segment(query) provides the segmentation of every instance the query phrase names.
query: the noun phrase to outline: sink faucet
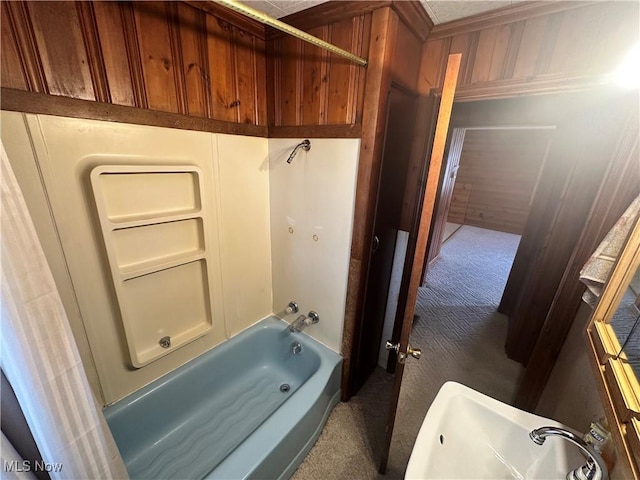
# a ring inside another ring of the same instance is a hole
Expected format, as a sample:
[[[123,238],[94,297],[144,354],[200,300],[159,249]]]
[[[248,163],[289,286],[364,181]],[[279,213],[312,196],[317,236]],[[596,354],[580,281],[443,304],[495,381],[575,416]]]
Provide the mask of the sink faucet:
[[[301,315],[290,325],[289,330],[292,332],[300,332],[306,327],[310,325],[315,324],[319,322],[319,316],[315,311],[310,311],[307,316]]]
[[[595,450],[593,446],[584,441],[581,437],[567,430],[556,427],[545,426],[531,431],[529,435],[532,441],[541,446],[549,436],[558,436],[567,440],[573,443],[581,449],[587,456],[587,460],[586,464],[578,468],[567,473],[566,480],[608,480],[608,470],[600,454]]]

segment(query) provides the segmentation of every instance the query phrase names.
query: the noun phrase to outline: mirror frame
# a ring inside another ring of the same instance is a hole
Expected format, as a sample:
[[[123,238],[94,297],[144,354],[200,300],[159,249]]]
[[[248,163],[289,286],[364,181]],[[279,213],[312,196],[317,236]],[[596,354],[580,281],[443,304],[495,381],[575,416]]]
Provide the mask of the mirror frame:
[[[626,462],[636,480],[640,479],[640,384],[637,377],[623,355],[618,356],[621,346],[610,323],[627,288],[640,265],[640,217],[637,217],[633,228],[629,234],[589,321],[586,332],[591,354],[590,358],[617,453],[617,463]]]

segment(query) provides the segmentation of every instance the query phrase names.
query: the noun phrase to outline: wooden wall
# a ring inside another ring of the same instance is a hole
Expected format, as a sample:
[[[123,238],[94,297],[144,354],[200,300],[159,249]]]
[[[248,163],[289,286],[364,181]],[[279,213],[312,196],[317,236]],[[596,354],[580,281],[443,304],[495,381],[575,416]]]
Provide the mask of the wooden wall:
[[[533,192],[549,139],[551,130],[515,130],[511,129],[489,130],[466,130],[458,172],[447,221],[522,235],[528,214]]]
[[[266,68],[264,32],[261,25],[213,4],[193,2],[189,4],[181,2],[12,2],[2,1],[1,67],[2,87],[211,119],[253,125],[267,125],[265,74]]]
[[[322,125],[333,124],[350,124],[361,123],[364,98],[364,85],[366,70],[352,62],[288,35],[279,35],[271,40],[270,49],[270,91],[273,101],[270,106],[273,112],[270,117],[274,126]],[[322,25],[309,29],[309,33],[364,58],[368,57],[368,42],[371,25],[371,12]]]
[[[553,300],[542,324],[531,323],[539,331],[527,365],[514,399],[515,406],[529,410],[534,408],[550,375],[580,304],[585,287],[579,280],[579,273],[587,260],[628,206],[640,192],[640,120],[637,106],[640,99],[637,92],[627,92],[625,99],[609,101],[597,114],[605,120],[595,119],[597,135],[585,135],[583,131],[579,137],[579,148],[584,148],[584,153],[574,149],[579,165],[571,175],[562,204],[557,206],[556,224],[548,237],[549,245],[566,242],[573,248],[560,282],[551,293]],[[550,269],[533,257],[532,263],[542,274],[530,287],[544,295],[545,286],[554,279],[544,274]],[[583,222],[567,221],[566,206],[572,202],[574,211],[581,207],[580,201],[592,206]],[[605,166],[600,176],[598,189],[589,195],[589,174],[596,179],[597,172],[586,163],[593,161],[590,157],[599,158],[599,164]],[[584,196],[580,199],[570,193],[576,183]],[[577,227],[581,229],[578,241],[571,240],[571,230]],[[541,252],[540,256],[550,256],[550,262],[558,262],[559,255]],[[531,303],[534,313],[541,303],[539,295]],[[616,103],[618,107],[613,115],[607,110]],[[607,130],[614,131],[615,135],[607,135]],[[597,122],[603,122],[599,129]]]
[[[562,2],[529,2],[434,27],[425,46],[423,61],[425,65],[423,79],[433,88],[440,88],[443,80],[445,62],[448,53],[463,53],[463,58],[456,100],[467,100],[577,89],[598,82],[601,75],[611,72],[638,40],[639,3],[626,1],[584,2]]]
[[[304,126],[361,124],[364,110],[366,78],[369,68],[361,67],[347,60],[277,31],[268,30],[267,35],[269,53],[268,70],[269,126]],[[395,15],[401,19],[391,36],[389,46],[394,49],[387,66],[391,80],[414,92],[416,88],[421,59],[422,46],[432,25],[421,6],[413,2],[401,2],[359,1],[329,3],[283,18],[285,22],[366,59],[369,55],[373,11],[391,7]]]

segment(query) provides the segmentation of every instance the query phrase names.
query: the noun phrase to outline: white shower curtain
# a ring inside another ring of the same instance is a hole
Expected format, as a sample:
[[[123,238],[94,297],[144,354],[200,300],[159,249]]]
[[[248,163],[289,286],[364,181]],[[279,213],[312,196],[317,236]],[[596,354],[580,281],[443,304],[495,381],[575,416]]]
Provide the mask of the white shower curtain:
[[[19,187],[3,146],[0,144],[1,168],[1,221],[0,238],[2,279],[1,288],[0,362],[5,373],[14,390],[44,461],[49,466],[51,479],[128,479],[126,469],[105,420],[89,386],[71,330],[59,295]]]

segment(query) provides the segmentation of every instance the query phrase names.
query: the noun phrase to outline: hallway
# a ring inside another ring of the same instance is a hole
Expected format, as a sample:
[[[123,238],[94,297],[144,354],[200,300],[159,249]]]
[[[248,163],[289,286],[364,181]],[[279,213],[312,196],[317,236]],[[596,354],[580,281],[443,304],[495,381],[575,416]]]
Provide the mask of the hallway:
[[[393,376],[378,368],[358,394],[348,402],[336,405],[317,443],[292,478],[296,480],[321,479],[402,479],[417,434],[429,406],[443,383],[450,380],[457,381],[500,400],[509,402],[514,392],[522,366],[506,358],[503,346],[506,334],[506,317],[496,312],[520,236],[463,225],[443,244],[440,256],[432,263],[427,278],[427,284],[420,288],[416,312],[419,317],[415,322],[411,338],[412,345],[423,350],[421,361],[409,361],[406,366],[391,450],[387,476],[377,475],[378,449],[382,441],[387,412],[387,401],[393,381]]]

